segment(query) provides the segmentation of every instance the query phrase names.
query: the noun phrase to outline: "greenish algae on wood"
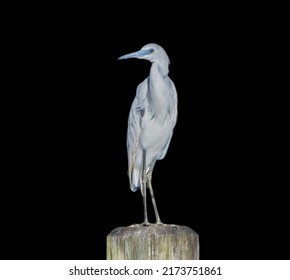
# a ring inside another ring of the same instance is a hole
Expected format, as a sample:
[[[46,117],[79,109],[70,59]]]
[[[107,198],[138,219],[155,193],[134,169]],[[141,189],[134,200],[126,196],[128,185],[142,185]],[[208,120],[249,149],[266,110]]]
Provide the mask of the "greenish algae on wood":
[[[196,232],[186,226],[171,225],[163,224],[151,224],[148,226],[144,226],[140,224],[136,224],[128,227],[120,227],[113,230],[107,237],[107,260],[199,260],[199,238]]]

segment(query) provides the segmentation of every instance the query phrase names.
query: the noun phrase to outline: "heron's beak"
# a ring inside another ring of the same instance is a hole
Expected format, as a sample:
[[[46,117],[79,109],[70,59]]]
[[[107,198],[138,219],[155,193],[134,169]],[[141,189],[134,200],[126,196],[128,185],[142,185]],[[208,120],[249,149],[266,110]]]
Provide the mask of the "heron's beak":
[[[117,59],[120,60],[132,58],[137,58],[141,59],[140,58],[142,59],[144,56],[149,54],[148,50],[142,50],[128,54],[122,56]]]

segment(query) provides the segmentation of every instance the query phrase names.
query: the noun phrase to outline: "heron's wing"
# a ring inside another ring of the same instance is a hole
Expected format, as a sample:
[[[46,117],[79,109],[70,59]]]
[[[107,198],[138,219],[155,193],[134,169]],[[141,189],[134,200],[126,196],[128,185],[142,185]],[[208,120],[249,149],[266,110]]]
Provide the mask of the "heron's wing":
[[[173,101],[172,118],[172,127],[173,125],[172,129],[173,131],[173,127],[174,128],[177,121],[177,106],[178,102],[177,97],[177,93],[176,88],[172,80],[170,79],[169,79],[172,91],[172,93],[171,91]]]
[[[160,160],[162,160],[165,156],[167,152],[172,136],[174,127],[175,127],[177,120],[177,104],[178,102],[177,97],[177,93],[176,88],[172,80],[168,77],[170,86],[170,90],[169,93],[171,96],[170,95],[170,99],[172,102],[171,106],[171,110],[169,113],[170,118],[169,119],[169,125],[171,130],[171,134],[169,135],[168,140],[162,151],[162,152],[158,158]]]
[[[143,152],[140,143],[141,122],[144,115],[145,109],[145,101],[146,93],[148,88],[147,79],[138,86],[135,98],[132,104],[128,120],[127,141],[128,163],[128,173],[130,182],[130,186],[133,191],[135,191],[140,188],[141,188],[142,180],[141,176],[143,160]]]

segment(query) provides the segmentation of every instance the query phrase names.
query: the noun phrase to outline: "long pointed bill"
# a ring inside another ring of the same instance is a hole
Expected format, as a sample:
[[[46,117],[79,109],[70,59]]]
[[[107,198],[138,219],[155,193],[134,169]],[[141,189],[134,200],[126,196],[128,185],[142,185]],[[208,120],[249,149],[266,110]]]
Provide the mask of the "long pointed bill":
[[[120,60],[132,58],[142,58],[146,55],[149,54],[148,50],[142,50],[128,54],[122,56],[117,59]]]

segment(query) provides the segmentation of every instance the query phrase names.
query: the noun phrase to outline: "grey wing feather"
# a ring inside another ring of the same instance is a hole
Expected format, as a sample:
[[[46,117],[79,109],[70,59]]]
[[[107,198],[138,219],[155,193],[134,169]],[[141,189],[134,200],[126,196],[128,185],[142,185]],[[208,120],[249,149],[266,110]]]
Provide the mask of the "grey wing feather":
[[[141,188],[142,180],[141,176],[143,160],[143,152],[140,143],[141,123],[144,115],[145,109],[144,103],[147,90],[148,86],[147,83],[147,79],[138,86],[135,98],[132,104],[130,111],[128,120],[127,141],[128,163],[128,173],[130,182],[130,186],[133,192],[137,190],[137,189]]]
[[[172,126],[172,128],[171,126],[172,132],[168,140],[166,145],[163,150],[159,158],[157,159],[162,160],[165,156],[169,147],[170,142],[172,137],[174,127],[175,127],[177,120],[177,104],[178,104],[176,87],[175,86],[171,79],[169,79],[172,91],[171,91],[173,103],[174,105],[172,108],[171,114],[171,118],[170,122]]]
[[[170,82],[172,89],[174,104],[175,104],[173,108],[173,114],[172,112],[173,122],[172,120],[173,127],[173,129],[177,121],[177,106],[178,102],[177,97],[177,93],[176,88],[173,82],[170,79]]]

